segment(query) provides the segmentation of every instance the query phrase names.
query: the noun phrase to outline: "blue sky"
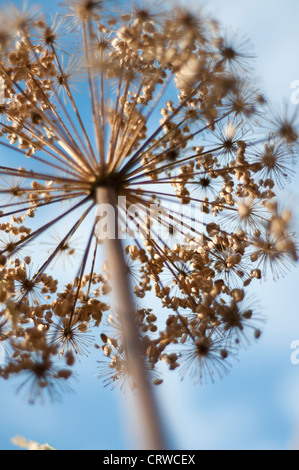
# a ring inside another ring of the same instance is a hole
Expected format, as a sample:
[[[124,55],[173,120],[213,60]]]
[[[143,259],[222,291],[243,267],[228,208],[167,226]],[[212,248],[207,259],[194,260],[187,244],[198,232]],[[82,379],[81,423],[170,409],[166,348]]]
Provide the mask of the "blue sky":
[[[299,449],[299,366],[291,363],[291,343],[299,338],[298,271],[294,269],[283,279],[275,283],[270,277],[260,285],[256,284],[253,293],[259,301],[267,320],[262,337],[258,342],[242,352],[229,374],[221,380],[203,387],[195,385],[188,379],[182,382],[175,374],[167,374],[167,380],[157,390],[157,400],[173,447],[180,449]],[[127,397],[115,390],[103,389],[102,383],[95,376],[97,371],[95,361],[100,358],[94,351],[88,359],[83,358],[78,367],[78,379],[73,383],[74,393],[63,395],[61,403],[30,406],[24,401],[23,396],[15,394],[15,383],[1,381],[0,417],[0,449],[15,448],[9,440],[18,433],[27,438],[49,443],[59,449],[127,449],[136,447],[128,428]],[[299,4],[297,0],[265,0],[261,1],[229,0],[209,0],[204,2],[205,10],[218,19],[224,25],[245,33],[250,39],[257,56],[255,71],[258,83],[272,102],[279,105],[284,101],[289,102],[292,110],[296,106],[290,103],[292,81],[299,80],[299,37],[298,28]],[[299,195],[298,188],[299,178],[298,173],[291,186],[285,192],[285,198],[297,204]],[[52,9],[59,2],[51,2]],[[23,3],[15,1],[16,6]]]

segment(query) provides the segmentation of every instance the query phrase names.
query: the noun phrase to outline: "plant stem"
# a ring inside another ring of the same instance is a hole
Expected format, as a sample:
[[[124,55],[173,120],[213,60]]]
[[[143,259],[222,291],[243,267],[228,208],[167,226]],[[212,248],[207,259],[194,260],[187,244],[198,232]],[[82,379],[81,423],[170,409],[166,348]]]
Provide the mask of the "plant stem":
[[[136,388],[135,393],[135,401],[137,408],[139,426],[138,433],[142,440],[142,447],[146,450],[161,450],[165,449],[165,445],[158,411],[151,384],[150,384],[145,364],[144,353],[141,342],[139,329],[136,320],[130,285],[127,270],[122,242],[118,235],[118,229],[119,225],[118,216],[118,205],[117,194],[114,188],[110,187],[99,187],[97,190],[97,203],[108,205],[113,208],[113,212],[115,232],[115,237],[109,237],[105,238],[107,258],[114,286],[117,305],[117,310],[122,329],[123,339],[127,356],[131,377]]]

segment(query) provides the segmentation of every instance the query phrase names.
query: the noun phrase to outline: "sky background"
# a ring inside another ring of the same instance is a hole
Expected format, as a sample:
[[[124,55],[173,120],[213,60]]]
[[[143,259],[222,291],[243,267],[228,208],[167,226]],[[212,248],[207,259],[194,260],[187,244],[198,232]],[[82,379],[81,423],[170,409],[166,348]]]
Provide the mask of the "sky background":
[[[299,449],[299,366],[291,363],[291,343],[299,338],[298,277],[298,271],[294,269],[284,278],[275,283],[270,276],[261,284],[256,283],[253,293],[257,298],[267,319],[263,335],[259,341],[242,352],[227,376],[215,383],[200,387],[187,378],[182,383],[176,374],[167,374],[167,380],[156,390],[158,403],[172,448],[181,449],[263,449],[267,450],[290,449]],[[95,352],[88,359],[83,358],[78,367],[78,378],[73,384],[74,392],[63,395],[61,403],[29,406],[22,395],[15,392],[17,382],[0,382],[0,449],[16,449],[10,439],[18,434],[40,442],[47,442],[59,449],[129,449],[135,447],[128,425],[129,420],[127,397],[115,390],[103,389],[102,383],[97,377],[96,361],[100,358]],[[271,102],[278,105],[288,102],[292,111],[296,106],[290,102],[292,81],[299,80],[299,34],[298,30],[299,2],[295,0],[250,0],[209,0],[203,3],[204,9],[226,26],[242,32],[250,39],[257,57],[255,71],[257,82]],[[291,201],[295,210],[298,202],[299,173],[285,193],[286,200]],[[53,11],[58,2],[52,1],[51,6]],[[23,3],[15,1],[16,6]]]

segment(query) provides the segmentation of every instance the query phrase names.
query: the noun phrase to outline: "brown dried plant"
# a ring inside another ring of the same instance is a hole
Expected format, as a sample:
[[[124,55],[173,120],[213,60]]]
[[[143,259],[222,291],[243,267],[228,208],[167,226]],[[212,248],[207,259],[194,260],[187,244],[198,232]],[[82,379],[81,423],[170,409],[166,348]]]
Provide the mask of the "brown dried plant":
[[[266,100],[256,88],[250,69],[253,54],[242,38],[224,36],[217,22],[183,7],[166,9],[144,5],[114,9],[102,0],[68,0],[51,23],[37,11],[8,8],[1,14],[0,41],[0,72],[3,94],[0,110],[1,175],[0,300],[0,340],[8,345],[5,363],[0,370],[3,379],[20,373],[29,389],[30,400],[43,396],[47,390],[52,398],[65,388],[78,355],[86,354],[100,330],[104,360],[100,358],[100,375],[113,384],[135,383],[129,376],[128,348],[118,306],[111,305],[111,291],[117,263],[125,286],[129,286],[136,299],[129,314],[136,329],[146,370],[153,373],[154,384],[160,384],[159,362],[163,361],[183,375],[189,373],[201,382],[224,374],[240,346],[260,337],[262,316],[246,292],[249,284],[264,277],[266,268],[271,268],[276,278],[297,258],[289,210],[280,210],[276,194],[290,178],[297,151],[298,137],[295,118],[285,115],[264,119],[268,112]],[[118,208],[118,220],[129,221],[128,241],[123,251],[124,263],[118,264],[120,243],[115,239],[109,249],[116,252],[103,263],[100,216],[96,206],[107,202],[116,210],[118,196],[126,203]],[[57,260],[62,256],[64,263],[76,254],[76,272],[68,278],[59,271]],[[62,237],[51,243],[48,236],[55,227]],[[37,257],[29,253],[44,242],[48,244]],[[66,367],[57,366],[56,356],[65,357]],[[161,309],[151,304],[151,294],[161,302]]]

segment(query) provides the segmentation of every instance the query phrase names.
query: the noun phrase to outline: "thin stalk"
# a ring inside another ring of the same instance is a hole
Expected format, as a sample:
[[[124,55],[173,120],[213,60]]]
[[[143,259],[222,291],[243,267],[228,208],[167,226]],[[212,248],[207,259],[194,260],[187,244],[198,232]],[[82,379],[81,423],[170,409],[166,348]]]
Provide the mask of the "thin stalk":
[[[107,204],[114,209],[115,237],[106,239],[107,258],[111,272],[116,296],[118,314],[122,329],[123,339],[124,343],[131,375],[133,382],[136,386],[136,399],[139,425],[138,434],[142,439],[142,445],[145,450],[164,450],[165,446],[159,415],[149,380],[144,359],[144,353],[134,312],[135,310],[131,294],[131,288],[127,274],[127,266],[125,261],[123,248],[121,239],[118,238],[118,218],[117,195],[114,189],[101,187],[97,191],[97,204]]]

